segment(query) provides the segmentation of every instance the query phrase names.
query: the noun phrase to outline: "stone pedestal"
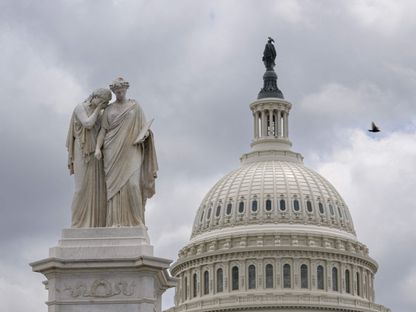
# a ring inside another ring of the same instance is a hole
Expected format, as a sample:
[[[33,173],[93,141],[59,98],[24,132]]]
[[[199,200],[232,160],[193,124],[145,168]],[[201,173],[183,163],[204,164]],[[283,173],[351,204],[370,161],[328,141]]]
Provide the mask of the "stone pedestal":
[[[126,227],[124,228],[102,228],[64,229],[58,246],[49,249],[49,258],[31,263],[33,271],[44,274],[47,279],[44,283],[49,294],[47,303],[49,312],[134,312],[161,312],[161,295],[166,289],[175,286],[175,279],[170,276],[167,270],[172,260],[153,257],[153,247],[150,243],[148,235],[145,227]]]

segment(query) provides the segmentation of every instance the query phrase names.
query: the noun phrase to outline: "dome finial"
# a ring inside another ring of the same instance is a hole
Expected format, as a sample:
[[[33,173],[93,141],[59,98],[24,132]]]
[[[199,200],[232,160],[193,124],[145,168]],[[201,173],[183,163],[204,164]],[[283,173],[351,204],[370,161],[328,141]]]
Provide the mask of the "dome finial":
[[[283,95],[277,86],[277,75],[274,70],[275,64],[276,55],[276,51],[273,43],[275,42],[273,38],[268,37],[268,41],[265,46],[262,59],[265,66],[266,70],[265,74],[263,75],[264,85],[258,95],[258,99],[270,97],[275,97],[283,99]]]

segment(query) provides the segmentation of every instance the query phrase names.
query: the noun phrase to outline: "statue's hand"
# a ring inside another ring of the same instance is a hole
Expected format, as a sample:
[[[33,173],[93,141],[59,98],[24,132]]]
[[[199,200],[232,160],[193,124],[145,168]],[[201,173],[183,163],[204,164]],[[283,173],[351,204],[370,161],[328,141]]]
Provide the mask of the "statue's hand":
[[[102,157],[102,153],[100,149],[96,149],[95,153],[95,157],[98,159],[101,159]]]

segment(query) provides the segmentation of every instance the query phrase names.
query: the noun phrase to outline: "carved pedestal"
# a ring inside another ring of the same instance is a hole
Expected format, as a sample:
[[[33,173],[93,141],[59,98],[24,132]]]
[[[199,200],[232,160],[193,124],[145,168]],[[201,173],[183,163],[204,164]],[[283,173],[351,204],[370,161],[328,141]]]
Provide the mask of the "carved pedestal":
[[[167,270],[172,260],[153,257],[153,248],[150,244],[146,229],[142,227],[127,227],[125,228],[102,228],[68,229],[63,230],[62,238],[57,246],[50,249],[48,258],[31,264],[33,271],[41,273],[46,276],[45,286],[49,294],[47,303],[49,312],[115,312],[161,312],[161,295],[166,289],[175,286],[175,281],[169,274]]]

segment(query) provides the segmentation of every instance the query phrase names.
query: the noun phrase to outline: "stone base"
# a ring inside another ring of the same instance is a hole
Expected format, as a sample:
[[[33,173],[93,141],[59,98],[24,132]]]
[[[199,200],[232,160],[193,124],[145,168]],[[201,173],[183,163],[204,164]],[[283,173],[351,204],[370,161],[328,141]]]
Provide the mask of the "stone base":
[[[170,276],[167,270],[172,260],[153,257],[153,250],[145,227],[126,227],[124,228],[100,228],[64,229],[58,246],[49,249],[49,258],[31,264],[33,271],[44,274],[48,280],[44,282],[49,294],[47,303],[49,312],[115,312],[161,312],[161,295],[166,289],[175,286],[176,280]]]

